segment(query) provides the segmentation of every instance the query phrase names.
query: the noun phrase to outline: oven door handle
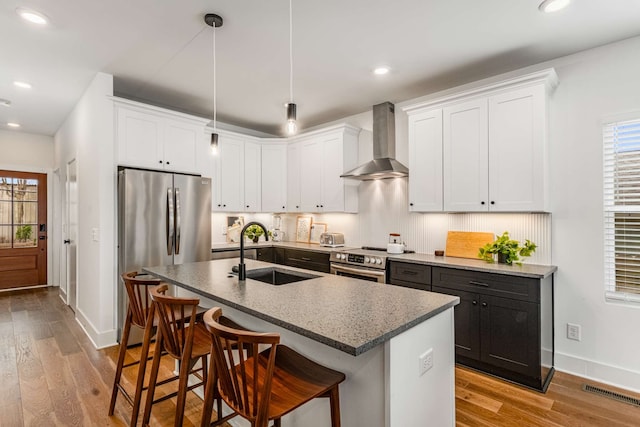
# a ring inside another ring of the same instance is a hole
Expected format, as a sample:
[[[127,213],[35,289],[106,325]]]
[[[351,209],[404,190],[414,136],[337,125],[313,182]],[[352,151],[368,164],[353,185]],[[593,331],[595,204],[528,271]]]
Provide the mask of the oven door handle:
[[[332,264],[331,267],[333,270],[360,275],[367,276],[381,277],[385,277],[386,273],[384,270],[376,271],[378,270],[371,270],[363,271],[362,269],[352,268],[347,267],[340,265]]]

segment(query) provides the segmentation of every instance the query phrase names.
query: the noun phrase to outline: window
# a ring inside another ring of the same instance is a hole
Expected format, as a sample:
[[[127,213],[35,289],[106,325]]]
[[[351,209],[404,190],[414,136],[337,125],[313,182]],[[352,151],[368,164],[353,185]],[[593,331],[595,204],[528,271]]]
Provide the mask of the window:
[[[38,200],[38,181],[34,179],[25,179],[0,176],[0,248],[20,248],[37,246]]]
[[[604,198],[605,244],[605,282],[607,299],[640,302],[640,119],[606,123],[603,130],[604,148]]]

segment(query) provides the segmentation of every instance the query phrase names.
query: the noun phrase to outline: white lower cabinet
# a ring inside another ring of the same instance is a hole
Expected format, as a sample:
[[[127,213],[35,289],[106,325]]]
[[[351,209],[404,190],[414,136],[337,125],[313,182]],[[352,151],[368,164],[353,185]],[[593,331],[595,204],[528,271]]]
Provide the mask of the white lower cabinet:
[[[207,168],[200,160],[207,152],[207,143],[204,129],[208,120],[171,111],[123,99],[116,99],[114,103],[116,111],[116,139],[118,165],[204,175]]]

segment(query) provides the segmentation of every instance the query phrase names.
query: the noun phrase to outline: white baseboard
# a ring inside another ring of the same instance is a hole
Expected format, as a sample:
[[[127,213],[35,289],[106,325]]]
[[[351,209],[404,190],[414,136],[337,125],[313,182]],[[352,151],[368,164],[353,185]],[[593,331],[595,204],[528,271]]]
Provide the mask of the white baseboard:
[[[76,309],[76,320],[89,338],[94,346],[98,349],[109,347],[117,344],[117,330],[114,329],[106,332],[99,332],[79,308]]]
[[[640,372],[601,363],[567,354],[555,352],[555,369],[567,373],[632,391],[636,392],[640,392]]]

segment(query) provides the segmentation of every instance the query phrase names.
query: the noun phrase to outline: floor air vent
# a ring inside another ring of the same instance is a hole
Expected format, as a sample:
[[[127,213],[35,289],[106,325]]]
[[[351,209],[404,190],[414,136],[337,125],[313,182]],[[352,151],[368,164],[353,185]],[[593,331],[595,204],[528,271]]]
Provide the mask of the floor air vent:
[[[587,384],[583,384],[582,389],[584,391],[593,393],[616,400],[622,402],[636,406],[640,407],[640,399],[618,393],[614,392],[601,388]]]

